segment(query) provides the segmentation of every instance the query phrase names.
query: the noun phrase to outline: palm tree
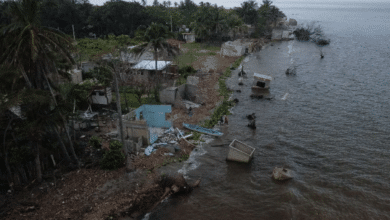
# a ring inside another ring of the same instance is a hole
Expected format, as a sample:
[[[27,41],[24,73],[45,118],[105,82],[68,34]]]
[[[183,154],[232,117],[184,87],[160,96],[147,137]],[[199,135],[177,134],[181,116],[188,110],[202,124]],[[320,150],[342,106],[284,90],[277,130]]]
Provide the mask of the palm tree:
[[[147,29],[145,26],[140,26],[139,29],[141,32],[140,40],[146,42],[132,49],[131,52],[134,52],[139,58],[143,54],[151,49],[153,50],[155,61],[155,73],[157,77],[157,69],[158,51],[165,52],[170,55],[176,55],[179,50],[167,43],[167,39],[174,37],[173,33],[169,31],[168,27],[162,24],[158,24],[153,22]]]
[[[49,27],[44,27],[40,25],[40,2],[32,0],[22,0],[17,2],[13,2],[10,6],[10,12],[14,17],[13,22],[2,29],[2,34],[6,43],[7,47],[0,58],[0,63],[6,63],[15,67],[22,74],[30,88],[38,88],[42,89],[51,86],[46,84],[47,78],[50,73],[49,70],[57,68],[53,62],[57,56],[66,59],[71,65],[75,63],[69,51],[72,47],[72,42],[70,38],[60,31]],[[65,77],[70,77],[65,71],[59,71],[59,74]]]
[[[2,28],[0,34],[4,44],[2,53],[0,56],[0,65],[11,67],[17,71],[17,73],[23,77],[27,86],[32,93],[39,93],[39,90],[49,90],[52,97],[50,103],[57,105],[54,89],[58,88],[52,81],[54,76],[60,75],[69,79],[70,75],[66,70],[75,63],[69,51],[74,49],[71,38],[67,36],[62,32],[58,30],[40,25],[40,14],[41,2],[33,0],[19,0],[21,1],[11,2],[9,12],[13,16],[12,23]],[[65,119],[61,114],[63,125],[66,129],[69,138],[70,138]],[[58,69],[59,62],[61,67],[65,68]],[[71,149],[73,149],[72,142],[70,141]],[[50,104],[43,107],[50,108]],[[41,141],[37,139],[38,143]],[[39,153],[39,149],[36,151]]]
[[[242,3],[240,8],[237,8],[237,12],[243,19],[246,24],[253,24],[256,22],[257,18],[257,10],[256,12],[257,7],[257,3],[254,1],[246,1]]]

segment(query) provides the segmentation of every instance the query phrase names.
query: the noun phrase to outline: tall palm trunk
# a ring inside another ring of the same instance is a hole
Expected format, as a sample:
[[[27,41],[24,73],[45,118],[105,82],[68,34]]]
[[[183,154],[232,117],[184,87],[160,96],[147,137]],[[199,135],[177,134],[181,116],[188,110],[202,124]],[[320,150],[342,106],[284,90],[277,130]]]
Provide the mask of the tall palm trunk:
[[[119,118],[119,127],[120,131],[118,133],[120,136],[121,140],[123,144],[123,149],[125,153],[126,157],[128,153],[127,148],[125,145],[124,138],[123,124],[122,117],[122,113],[121,109],[120,98],[118,82],[116,71],[114,70],[114,75],[116,90],[115,88],[116,92],[117,107]]]
[[[40,159],[39,153],[39,149],[41,145],[41,141],[40,139],[36,145],[35,159],[36,173],[36,179],[38,183],[42,182],[42,175]]]
[[[71,161],[71,159],[68,153],[65,145],[62,140],[58,131],[57,128],[53,127],[53,129],[56,135],[58,140],[60,143],[60,147],[65,157],[65,160],[69,162]]]
[[[69,134],[69,130],[67,124],[67,123],[63,115],[61,114],[59,115],[61,116],[63,123],[63,125],[65,129],[69,143],[71,145],[69,145],[73,158],[78,165],[78,159],[76,154],[74,150],[73,143]],[[45,78],[52,95],[52,97],[56,105],[57,105],[57,103],[53,92],[49,82],[45,73],[43,71],[43,74]],[[45,64],[47,65],[43,65],[45,68],[48,73],[48,63]],[[55,67],[55,65],[53,61],[53,65],[57,75],[59,75],[57,70]]]
[[[5,156],[4,159],[5,165],[7,170],[8,178],[11,184],[13,178],[11,177],[13,177],[11,169],[9,164],[8,157],[8,153],[5,142],[6,138],[6,134],[8,129],[9,129],[10,126],[12,121],[15,118],[11,118],[9,121],[4,133],[3,142],[4,152]]]
[[[157,78],[158,77],[157,74],[157,65],[158,61],[157,63],[158,59],[157,48],[154,48],[155,56],[155,77]]]
[[[78,159],[73,146],[73,142],[72,141],[69,133],[69,129],[67,125],[66,121],[64,117],[62,117],[63,119],[63,125],[65,128],[66,133],[68,140],[70,144],[69,147],[71,151],[74,161],[78,164]]]

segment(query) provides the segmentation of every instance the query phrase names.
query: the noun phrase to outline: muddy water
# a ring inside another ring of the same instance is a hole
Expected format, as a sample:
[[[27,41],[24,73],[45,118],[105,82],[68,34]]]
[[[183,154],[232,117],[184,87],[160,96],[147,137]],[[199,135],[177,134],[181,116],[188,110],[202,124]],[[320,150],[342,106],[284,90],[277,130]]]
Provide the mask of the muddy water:
[[[337,24],[330,19],[323,22],[332,40],[331,45],[323,49],[326,58],[320,59],[319,51],[314,45],[295,41],[281,42],[264,48],[260,53],[251,55],[244,67],[249,74],[244,81],[244,86],[238,86],[237,71],[228,83],[232,89],[240,89],[242,93],[235,93],[233,98],[239,98],[239,103],[232,110],[234,114],[229,117],[229,125],[220,129],[226,134],[210,144],[218,144],[238,139],[256,148],[254,158],[250,164],[236,164],[225,160],[228,150],[227,146],[213,147],[209,144],[202,148],[203,155],[192,158],[196,163],[195,168],[187,170],[186,175],[191,182],[202,176],[202,184],[189,195],[169,198],[145,219],[319,219],[390,219],[390,178],[388,174],[390,170],[389,132],[390,94],[389,84],[390,74],[388,33],[383,30],[371,35],[368,31],[358,35],[351,35],[351,29],[356,28],[353,22],[343,33],[340,27],[345,23]],[[273,100],[253,100],[249,98],[253,72],[268,74],[274,77],[270,90]],[[275,183],[270,177],[274,166],[285,166],[293,171],[294,179],[284,184]],[[253,131],[246,127],[248,121],[244,116],[255,112],[257,116],[257,129]],[[297,66],[297,76],[286,76],[284,72],[289,66]],[[300,9],[299,13],[304,15],[304,9]]]

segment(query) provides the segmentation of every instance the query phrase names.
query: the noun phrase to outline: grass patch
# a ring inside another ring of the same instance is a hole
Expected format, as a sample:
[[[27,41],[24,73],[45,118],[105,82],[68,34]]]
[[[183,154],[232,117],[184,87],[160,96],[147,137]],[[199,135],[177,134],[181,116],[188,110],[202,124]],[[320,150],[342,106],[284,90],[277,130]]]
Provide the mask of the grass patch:
[[[123,112],[126,108],[125,95],[127,98],[127,100],[129,108],[138,108],[143,105],[146,104],[154,104],[158,105],[162,103],[159,102],[155,102],[155,100],[152,94],[151,94],[149,98],[148,97],[144,98],[141,98],[141,103],[139,103],[134,94],[130,93],[120,93],[121,103],[121,108]],[[112,102],[116,103],[116,97],[114,93],[113,95]]]
[[[213,56],[217,55],[216,54],[216,52],[209,52],[207,53],[206,54],[206,55]]]
[[[216,52],[220,51],[221,47],[211,46],[202,45],[199,43],[187,43],[180,45],[184,48],[189,50],[188,51],[175,58],[174,61],[178,66],[180,68],[181,68],[194,62],[198,60],[200,57],[205,56],[213,56],[217,55]],[[208,50],[211,52],[204,53],[198,52],[201,50]]]
[[[239,58],[233,63],[232,67],[235,69],[238,68],[241,63],[245,57],[243,56]]]
[[[226,68],[225,72],[223,74],[220,78],[218,82],[219,84],[219,91],[220,95],[224,97],[222,104],[217,107],[209,120],[205,120],[201,126],[208,128],[211,128],[215,126],[223,115],[230,115],[229,109],[234,106],[234,102],[232,101],[227,101],[232,92],[227,88],[226,83],[226,79],[231,76],[232,72],[231,72],[230,68]],[[237,68],[245,57],[243,56],[242,56],[235,61],[233,65]]]
[[[134,39],[129,38],[127,35],[123,35],[119,36],[109,35],[106,40],[101,38],[95,39],[91,39],[87,38],[77,39],[77,50],[79,51],[80,57],[75,58],[79,63],[81,59],[81,61],[92,60],[101,56],[108,53],[112,53],[118,47],[127,45],[127,46],[140,44],[140,42]]]
[[[180,45],[187,49],[192,50],[208,50],[213,51],[215,52],[220,51],[221,48],[216,46],[203,45],[199,43],[195,43],[196,42],[192,43],[188,43]]]
[[[179,86],[185,84],[186,83],[186,79],[182,76],[179,76],[181,77],[176,81],[176,85],[174,86]]]
[[[187,139],[197,140],[200,140],[201,133],[199,132],[194,131],[192,136]]]

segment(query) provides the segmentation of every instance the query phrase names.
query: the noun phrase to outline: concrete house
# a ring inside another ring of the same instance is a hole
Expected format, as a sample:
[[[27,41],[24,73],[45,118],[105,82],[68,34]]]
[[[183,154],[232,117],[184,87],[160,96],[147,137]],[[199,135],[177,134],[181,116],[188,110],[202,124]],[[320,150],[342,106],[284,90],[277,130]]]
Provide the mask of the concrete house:
[[[92,93],[91,97],[92,103],[93,104],[103,105],[107,105],[111,103],[112,101],[112,92],[110,87],[105,88],[107,89],[101,88],[95,89]]]
[[[183,34],[183,38],[185,39],[187,43],[190,43],[195,42],[195,37],[196,37],[195,33],[181,33]]]
[[[132,69],[136,79],[142,81],[147,81],[148,77],[152,77],[154,74],[156,66],[155,60],[142,60],[142,61],[133,66]],[[161,74],[166,73],[169,71],[170,64],[173,62],[169,61],[157,61],[157,74]]]

